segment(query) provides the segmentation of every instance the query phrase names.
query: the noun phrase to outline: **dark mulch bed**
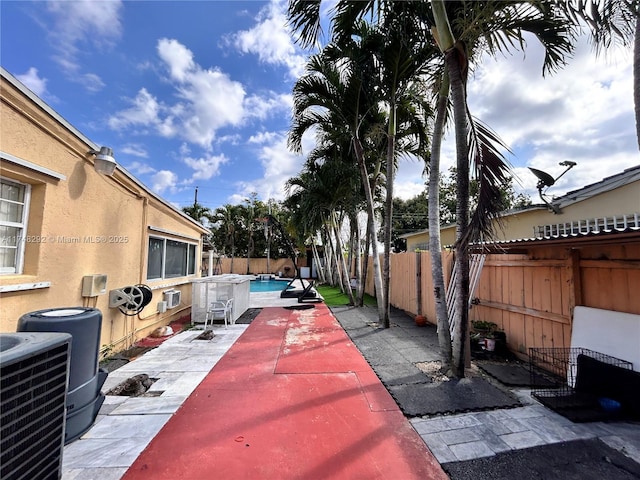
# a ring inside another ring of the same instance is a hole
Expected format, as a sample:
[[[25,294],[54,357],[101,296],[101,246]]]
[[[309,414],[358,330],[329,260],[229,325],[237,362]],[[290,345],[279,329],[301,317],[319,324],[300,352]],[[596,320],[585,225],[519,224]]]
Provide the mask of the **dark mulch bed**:
[[[154,346],[139,346],[135,345],[111,357],[106,358],[99,363],[99,367],[110,373],[125,365],[134,359],[157,347]]]
[[[508,362],[502,362],[478,361],[477,364],[479,368],[492,377],[498,380],[504,385],[515,387],[526,387],[535,386],[538,388],[553,388],[556,384],[539,374],[534,372],[533,375],[528,366],[520,363]]]
[[[387,387],[390,392],[406,416],[419,416],[482,410],[520,406],[520,402],[508,393],[496,387],[480,377],[474,377],[440,382],[397,385]]]
[[[238,324],[250,324],[262,310],[261,308],[249,308],[237,319],[235,323]]]
[[[446,414],[520,406],[520,402],[507,390],[480,376],[446,381],[434,381],[420,369],[418,365],[439,359],[437,334],[434,326],[417,327],[414,320],[399,310],[392,310],[392,329],[377,329],[377,310],[368,308],[357,309],[335,310],[334,314],[354,343],[379,377],[405,415],[409,417],[442,414]],[[484,356],[501,358],[498,352],[483,352]]]
[[[442,466],[452,480],[511,480],[515,478],[519,480],[600,480],[604,479],[631,480],[640,478],[640,465],[598,439],[591,439],[566,442],[501,453],[494,456],[459,462],[446,463]]]

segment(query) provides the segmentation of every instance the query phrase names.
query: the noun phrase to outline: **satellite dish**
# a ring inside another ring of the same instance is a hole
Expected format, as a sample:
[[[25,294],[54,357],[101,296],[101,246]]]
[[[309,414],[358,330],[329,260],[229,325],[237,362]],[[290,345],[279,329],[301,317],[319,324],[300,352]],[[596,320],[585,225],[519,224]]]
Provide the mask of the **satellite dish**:
[[[538,182],[537,187],[540,191],[541,188],[553,186],[555,183],[555,179],[549,174],[543,171],[530,167],[529,166],[529,170],[537,177],[539,181]]]
[[[554,179],[551,175],[543,171],[530,167],[529,169],[538,179],[537,187],[540,197],[547,206],[556,214],[562,213],[561,212],[559,205],[553,204],[543,196],[543,189],[553,186],[557,180],[561,177],[568,171],[576,165],[576,162],[570,161],[562,161],[559,165],[567,167],[559,176]]]

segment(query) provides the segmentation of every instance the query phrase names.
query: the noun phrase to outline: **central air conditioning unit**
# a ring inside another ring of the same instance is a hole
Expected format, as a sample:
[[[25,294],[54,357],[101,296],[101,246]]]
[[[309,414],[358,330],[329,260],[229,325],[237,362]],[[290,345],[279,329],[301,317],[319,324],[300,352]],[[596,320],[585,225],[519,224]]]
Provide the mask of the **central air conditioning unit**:
[[[66,333],[40,332],[21,332],[0,335],[0,476],[3,480],[26,479],[40,480],[60,478],[65,431],[66,400],[72,335]]]
[[[170,309],[177,307],[181,301],[181,290],[169,290],[163,292],[163,299],[167,304],[167,308]]]

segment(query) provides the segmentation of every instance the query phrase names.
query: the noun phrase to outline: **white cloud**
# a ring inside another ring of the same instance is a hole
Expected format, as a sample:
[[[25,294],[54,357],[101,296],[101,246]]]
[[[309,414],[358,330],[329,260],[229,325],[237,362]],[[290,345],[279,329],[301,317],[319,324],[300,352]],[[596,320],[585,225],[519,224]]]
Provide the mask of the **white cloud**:
[[[142,158],[148,158],[148,153],[146,149],[143,145],[137,144],[126,144],[119,150],[124,154],[130,155]]]
[[[47,79],[39,77],[37,68],[30,67],[28,71],[21,75],[16,75],[16,78],[24,84],[34,93],[39,97],[43,97],[46,92]]]
[[[135,174],[142,175],[152,173],[157,171],[148,164],[143,162],[135,161],[125,167],[127,170]]]
[[[230,134],[228,135],[224,135],[217,138],[217,143],[220,144],[227,143],[233,145],[239,145],[242,139],[241,135],[237,134]]]
[[[86,74],[81,74],[74,77],[77,82],[84,86],[87,91],[92,92],[97,92],[103,89],[105,85],[101,78],[97,75],[92,73],[84,73]]]
[[[164,137],[177,137],[191,143],[196,144],[208,150],[216,137],[217,130],[229,126],[239,126],[245,116],[244,102],[245,94],[243,86],[238,82],[231,80],[229,76],[213,68],[205,69],[193,61],[192,52],[175,40],[161,39],[157,45],[158,54],[169,71],[168,81],[174,89],[177,100],[174,104],[161,103],[145,88],[141,89],[135,99],[130,100],[132,107],[118,112],[109,119],[109,127],[119,130],[133,126],[142,126],[151,128]]]
[[[189,148],[188,144],[183,142],[180,146],[179,151],[181,156],[187,156],[191,153],[191,149]]]
[[[270,132],[254,135],[252,143],[261,145],[256,154],[262,167],[263,176],[259,178],[246,180],[236,183],[237,193],[230,196],[229,201],[233,203],[239,202],[253,192],[257,193],[259,198],[265,201],[271,198],[280,201],[285,198],[284,186],[288,179],[299,174],[304,162],[304,157],[293,153],[288,150],[286,143],[286,132]],[[303,139],[303,151],[308,152],[313,146],[313,138],[311,134],[304,134]]]
[[[258,144],[262,144],[271,142],[275,140],[279,134],[275,132],[259,132],[253,135],[248,139],[248,143]]]
[[[273,92],[269,92],[267,96],[263,96],[253,95],[246,98],[245,105],[247,116],[254,117],[263,120],[272,115],[285,112],[291,112],[293,103],[291,94],[280,94]]]
[[[226,126],[239,126],[244,116],[243,102],[245,95],[244,89],[240,83],[233,81],[225,74],[216,70],[203,70],[199,69],[189,75],[184,86],[178,88],[178,94],[184,101],[179,104],[180,119],[184,128],[182,136],[187,140],[208,148],[215,137],[216,130]]]
[[[170,70],[172,78],[180,82],[184,82],[187,75],[195,70],[195,65],[193,59],[193,55],[191,51],[177,41],[172,39],[161,39],[158,43],[157,49],[160,57],[167,65]]]
[[[295,46],[290,32],[287,26],[286,9],[286,3],[278,0],[273,0],[262,9],[256,18],[256,24],[253,28],[239,32],[230,37],[229,41],[242,53],[248,53],[257,55],[260,61],[267,64],[280,65],[287,67],[290,77],[294,79],[299,77],[303,73],[306,58]]]
[[[121,111],[112,116],[108,119],[108,123],[111,128],[116,130],[120,130],[135,126],[154,126],[160,130],[159,125],[161,125],[160,114],[162,107],[155,97],[143,87],[138,93],[135,98],[128,101],[133,105],[129,108]]]
[[[190,181],[188,183],[198,180],[208,180],[214,176],[220,175],[220,166],[228,162],[228,158],[223,155],[214,155],[205,157],[195,158],[187,157],[183,159],[183,162],[195,171],[192,176]]]
[[[529,38],[526,58],[517,53],[513,57],[483,58],[468,86],[470,112],[486,123],[500,135],[518,155],[511,160],[526,192],[537,202],[536,177],[524,166],[531,166],[548,172],[556,178],[564,169],[558,163],[567,160],[576,162],[577,166],[559,180],[547,193],[558,196],[638,164],[638,151],[633,113],[632,61],[631,50],[618,49],[601,58],[596,57],[585,38],[581,39],[574,56],[566,67],[555,74],[542,78],[543,51],[536,40]],[[447,168],[456,161],[452,132],[449,133],[442,161]],[[518,192],[521,188],[516,182],[515,187]]]
[[[47,3],[47,10],[52,15],[54,24],[48,28],[51,44],[55,51],[54,59],[62,68],[71,80],[76,81],[84,86],[90,91],[96,91],[104,87],[102,80],[94,73],[81,73],[81,61],[78,57],[82,55],[82,47],[89,43],[99,48],[111,48],[120,37],[122,30],[120,19],[122,4],[120,0],[108,1],[79,0],[75,1],[53,0]]]
[[[152,176],[152,190],[158,194],[161,194],[167,191],[174,194],[177,190],[178,176],[174,172],[167,170],[161,170]]]
[[[421,194],[425,189],[425,180],[422,176],[424,165],[423,161],[405,159],[400,161],[396,175],[396,179],[394,183],[394,197],[399,198],[403,200],[407,200]]]

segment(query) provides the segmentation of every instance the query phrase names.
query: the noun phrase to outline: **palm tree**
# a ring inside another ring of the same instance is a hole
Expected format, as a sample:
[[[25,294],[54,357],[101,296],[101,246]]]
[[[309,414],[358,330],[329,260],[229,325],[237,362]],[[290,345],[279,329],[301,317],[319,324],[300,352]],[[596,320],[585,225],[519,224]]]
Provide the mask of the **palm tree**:
[[[387,152],[385,165],[386,187],[384,242],[385,247],[383,273],[385,308],[384,326],[389,328],[390,291],[390,258],[392,242],[393,189],[395,176],[395,166],[399,149],[398,135],[403,121],[413,127],[401,134],[410,133],[418,138],[418,151],[422,152],[426,150],[427,137],[423,114],[412,116],[415,112],[416,98],[422,97],[422,90],[419,78],[427,72],[427,67],[434,57],[436,50],[425,45],[421,27],[415,20],[405,2],[384,3],[385,11],[381,13],[379,23],[375,30],[378,40],[372,45],[369,41],[369,48],[373,47],[372,53],[375,57],[378,68],[378,80],[382,98],[386,103],[388,112],[387,131]],[[420,101],[418,105],[425,106]]]
[[[353,30],[351,38],[343,38],[339,45],[331,45],[325,49],[326,57],[342,66],[352,64],[357,59],[359,68],[365,67],[368,75],[359,79],[361,89],[370,96],[369,103],[373,94],[379,102],[384,102],[387,115],[385,128],[386,136],[383,143],[386,154],[380,155],[384,160],[385,183],[387,199],[385,230],[384,276],[381,283],[382,289],[377,286],[378,304],[382,306],[381,325],[389,327],[389,282],[391,243],[391,224],[394,175],[397,156],[410,150],[417,142],[419,150],[424,151],[427,140],[424,116],[416,112],[413,103],[416,93],[417,78],[419,74],[424,73],[425,65],[433,54],[433,50],[429,55],[427,48],[415,48],[415,41],[418,33],[411,21],[402,22],[411,19],[394,11],[400,9],[399,4],[389,4],[390,10],[381,16],[382,23],[373,28],[361,21]],[[356,156],[365,154],[364,149],[358,149],[363,146],[356,127],[353,137]],[[408,137],[416,141],[407,141]]]
[[[532,31],[545,47],[545,68],[550,69],[562,64],[571,49],[567,24],[557,17],[555,10],[540,0],[515,2],[507,1],[450,1],[434,0],[430,2],[401,2],[415,17],[418,25],[433,26],[433,36],[444,55],[444,75],[435,77],[436,88],[441,89],[439,121],[445,122],[447,104],[450,96],[453,108],[457,152],[458,216],[459,225],[456,258],[460,271],[456,302],[463,317],[458,323],[464,329],[455,333],[455,374],[462,375],[464,371],[464,333],[468,320],[468,241],[491,235],[492,220],[498,212],[499,187],[509,173],[500,150],[505,147],[491,130],[474,120],[469,114],[466,101],[466,77],[470,61],[483,50],[492,54],[513,48],[524,48],[523,31]],[[341,0],[335,6],[335,16],[332,22],[333,35],[342,41],[349,38],[362,18],[387,9],[388,2],[380,0],[353,2]],[[319,31],[319,2],[306,2],[295,0],[290,2],[289,17],[291,24],[299,33],[301,42],[308,45],[317,38]],[[475,171],[480,183],[480,199],[477,210],[470,217],[468,200],[470,161],[475,164]],[[431,254],[434,260],[440,256],[439,242],[433,241]],[[443,123],[434,127],[434,133],[440,135],[444,132]],[[435,172],[430,190],[436,190],[437,177]],[[439,150],[431,153],[433,158],[439,159]],[[432,227],[436,228],[440,223],[431,221]],[[444,287],[444,281],[434,283]],[[440,314],[437,320],[441,326]]]
[[[250,275],[250,260],[255,248],[255,244],[253,236],[255,228],[256,218],[262,215],[260,206],[256,192],[252,192],[249,197],[244,200],[245,205],[243,219],[244,226],[248,233],[247,252],[247,267],[246,274]]]
[[[207,219],[211,214],[211,210],[207,207],[200,204],[195,200],[193,205],[187,206],[182,208],[182,212],[186,214],[198,222],[202,223],[202,219]]]
[[[297,81],[294,87],[294,107],[293,124],[289,134],[288,142],[291,149],[297,152],[301,151],[302,135],[310,129],[315,128],[323,131],[334,139],[338,138],[342,141],[346,138],[352,146],[365,194],[369,221],[375,225],[371,230],[373,236],[377,230],[373,190],[367,164],[368,149],[364,147],[376,140],[372,125],[380,125],[382,119],[379,108],[372,91],[366,91],[366,85],[363,79],[371,69],[371,61],[358,46],[357,40],[353,40],[341,49],[331,44],[320,53],[311,57],[307,65],[307,73]],[[374,282],[378,296],[379,321],[383,324],[385,314],[382,283],[377,245],[376,241],[372,242],[374,274]]]
[[[433,15],[433,35],[444,56],[447,76],[443,78],[441,94],[446,94],[449,81],[453,113],[456,149],[457,219],[455,264],[458,270],[456,290],[456,313],[459,317],[456,322],[452,355],[454,372],[458,377],[464,374],[465,354],[468,349],[469,255],[468,242],[492,236],[492,221],[500,211],[501,201],[499,190],[508,175],[508,169],[500,150],[505,147],[495,134],[469,116],[466,95],[466,78],[470,61],[478,51],[477,45],[483,45],[491,53],[516,47],[524,48],[523,31],[533,31],[545,48],[545,62],[543,71],[563,65],[572,48],[570,40],[571,32],[566,22],[540,2],[446,2],[439,0],[431,0]],[[469,217],[469,162],[476,164],[476,173],[480,186],[478,206],[472,218]],[[450,19],[457,28],[459,37],[455,36]],[[439,248],[434,239],[433,248]]]
[[[334,161],[327,161],[316,163],[308,161],[301,174],[288,180],[286,189],[289,196],[288,201],[295,206],[299,221],[303,225],[314,225],[316,229],[324,227],[328,246],[335,243],[335,247],[331,247],[341,290],[349,296],[351,304],[355,304],[349,283],[349,273],[344,256],[344,250],[341,237],[341,227],[344,216],[344,209],[349,207],[348,197],[350,197],[352,173],[347,170],[351,166],[346,162]]]
[[[449,371],[452,357],[452,349],[449,320],[446,299],[446,291],[442,258],[442,250],[440,232],[440,205],[439,201],[440,177],[440,163],[441,143],[443,136],[449,96],[449,77],[445,70],[441,76],[441,81],[438,90],[430,160],[427,164],[429,172],[428,193],[428,209],[429,247],[432,269],[432,277],[434,300],[435,304],[439,345],[442,362],[441,368],[445,372]]]
[[[213,220],[219,224],[219,228],[224,232],[224,242],[222,250],[227,250],[224,247],[228,246],[231,257],[230,273],[233,273],[233,265],[236,247],[236,238],[238,222],[238,210],[237,206],[227,204],[216,209],[212,217]]]

